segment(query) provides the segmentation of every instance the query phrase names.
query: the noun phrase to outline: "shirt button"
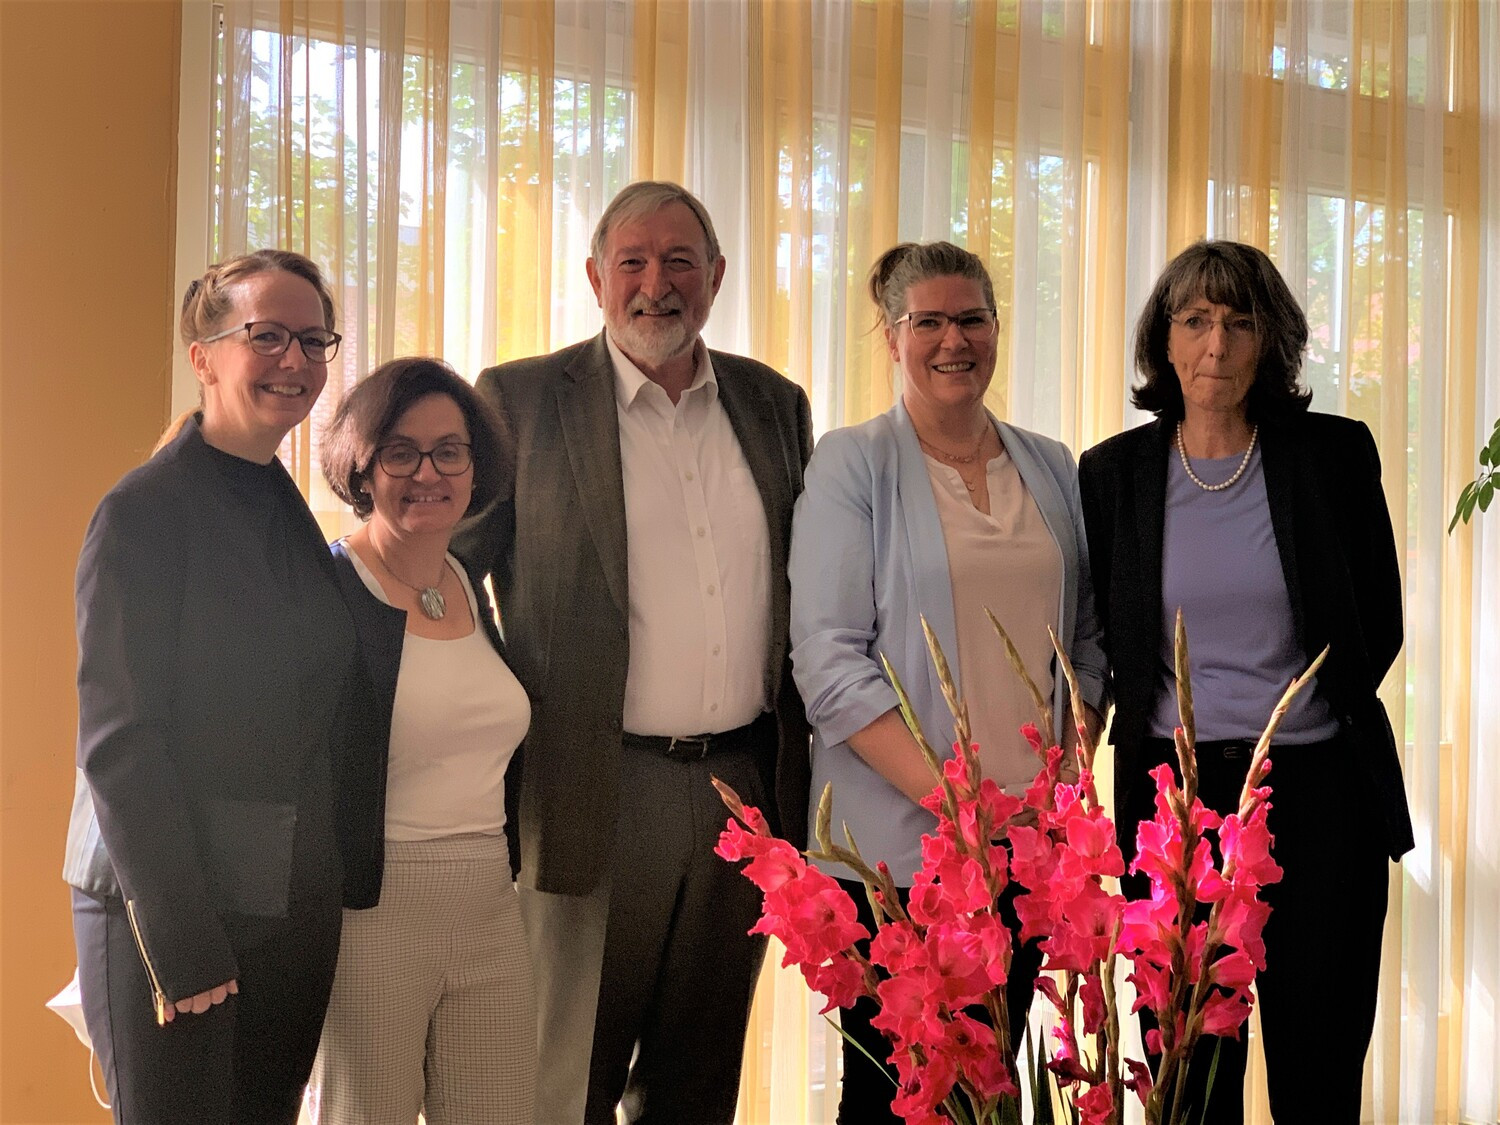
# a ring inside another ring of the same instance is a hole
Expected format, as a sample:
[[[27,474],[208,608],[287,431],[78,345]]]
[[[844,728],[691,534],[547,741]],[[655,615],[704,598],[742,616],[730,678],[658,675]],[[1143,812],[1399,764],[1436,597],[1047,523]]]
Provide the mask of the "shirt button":
[[[706,535],[706,529],[700,526],[697,530],[697,536],[700,538],[704,538]]]
[[[689,481],[692,481],[694,478],[694,473],[691,471],[686,471],[684,474],[684,478]]]
[[[718,703],[710,704],[710,712],[716,712],[718,708]]]
[[[721,650],[721,646],[715,644],[712,649],[712,655],[716,656],[720,655]]]
[[[717,588],[713,585],[709,585],[706,590],[707,594],[711,596],[715,594]]]

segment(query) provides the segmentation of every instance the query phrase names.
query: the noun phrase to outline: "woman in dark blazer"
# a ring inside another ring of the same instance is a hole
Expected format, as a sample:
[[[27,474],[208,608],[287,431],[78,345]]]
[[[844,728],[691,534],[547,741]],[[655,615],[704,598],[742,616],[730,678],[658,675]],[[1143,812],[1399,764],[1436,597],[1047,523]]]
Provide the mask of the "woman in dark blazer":
[[[528,697],[508,667],[485,586],[447,550],[456,524],[470,512],[508,508],[513,491],[515,450],[500,419],[470,385],[438,360],[405,357],[382,365],[345,397],[325,435],[321,462],[331,487],[366,523],[332,548],[374,691],[376,702],[357,718],[349,744],[350,774],[375,779],[375,800],[359,804],[367,818],[351,832],[348,881],[352,910],[345,916],[338,968],[308,1102],[319,1125],[414,1125],[420,1111],[430,1125],[533,1125],[537,1062],[535,986],[512,876],[517,867],[513,807],[520,788],[517,748],[531,719]]]
[[[1362,422],[1307,411],[1311,396],[1298,382],[1309,327],[1274,264],[1253,246],[1214,240],[1197,243],[1173,260],[1158,281],[1136,328],[1137,404],[1157,420],[1105,441],[1082,455],[1080,485],[1098,606],[1113,677],[1117,818],[1126,855],[1133,854],[1136,823],[1153,815],[1152,767],[1176,760],[1170,737],[1178,715],[1172,668],[1173,623],[1180,606],[1189,636],[1202,798],[1220,813],[1234,810],[1256,738],[1288,682],[1328,645],[1328,661],[1282,723],[1272,754],[1270,826],[1284,877],[1261,895],[1273,908],[1265,931],[1266,969],[1257,976],[1272,1114],[1278,1122],[1353,1123],[1359,1118],[1363,1061],[1373,1029],[1388,867],[1414,844],[1395,740],[1377,689],[1402,645],[1402,591],[1375,443]],[[1216,1046],[1221,1050],[1206,1121],[1241,1122],[1244,1038],[1199,1046],[1190,1104],[1203,1107],[1203,1081]]]
[[[118,1122],[153,1124],[294,1123],[317,1044],[338,949],[342,884],[333,770],[349,691],[359,680],[354,634],[319,527],[275,453],[288,431],[308,416],[338,345],[331,296],[316,265],[298,254],[261,250],[214,266],[187,290],[179,330],[201,388],[202,410],[184,418],[149,460],[122,479],[101,502],[89,526],[77,570],[79,774],[63,875],[71,883],[84,1012]]]

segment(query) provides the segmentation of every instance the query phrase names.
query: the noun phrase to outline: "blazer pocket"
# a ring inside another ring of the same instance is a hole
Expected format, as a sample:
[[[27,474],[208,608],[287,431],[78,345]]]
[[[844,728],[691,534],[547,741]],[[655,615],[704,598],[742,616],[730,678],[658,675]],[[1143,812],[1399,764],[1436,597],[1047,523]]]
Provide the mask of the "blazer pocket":
[[[293,841],[297,818],[296,804],[223,799],[211,799],[205,802],[206,813],[204,833],[212,894],[221,909],[242,914],[284,918],[287,912]]]

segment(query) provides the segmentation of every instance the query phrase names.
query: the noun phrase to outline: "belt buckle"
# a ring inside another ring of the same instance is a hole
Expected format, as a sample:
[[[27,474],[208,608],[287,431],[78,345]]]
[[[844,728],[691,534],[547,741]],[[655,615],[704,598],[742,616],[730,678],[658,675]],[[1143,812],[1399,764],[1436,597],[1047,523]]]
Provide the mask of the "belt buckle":
[[[1222,756],[1225,761],[1235,762],[1248,761],[1254,749],[1254,744],[1246,741],[1238,740],[1232,740],[1223,747]]]
[[[708,755],[711,736],[705,735],[693,737],[673,736],[670,741],[666,753],[670,759],[683,761],[697,761],[705,759]],[[689,746],[695,746],[697,751],[688,751]],[[684,748],[679,751],[679,746]]]

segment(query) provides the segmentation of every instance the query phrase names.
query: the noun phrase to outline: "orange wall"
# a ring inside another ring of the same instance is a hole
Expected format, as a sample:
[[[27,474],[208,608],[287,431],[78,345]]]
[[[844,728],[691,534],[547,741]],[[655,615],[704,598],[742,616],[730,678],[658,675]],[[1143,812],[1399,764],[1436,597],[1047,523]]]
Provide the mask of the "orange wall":
[[[0,0],[0,487],[0,1124],[108,1121],[88,1091],[86,1050],[42,1003],[66,981],[74,965],[67,891],[59,874],[73,779],[75,723],[72,573],[86,523],[96,501],[123,472],[144,458],[167,417],[170,382],[180,8],[176,0]]]

